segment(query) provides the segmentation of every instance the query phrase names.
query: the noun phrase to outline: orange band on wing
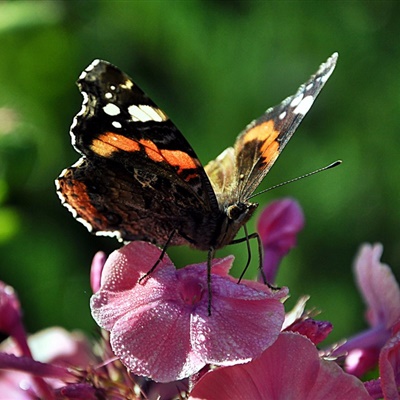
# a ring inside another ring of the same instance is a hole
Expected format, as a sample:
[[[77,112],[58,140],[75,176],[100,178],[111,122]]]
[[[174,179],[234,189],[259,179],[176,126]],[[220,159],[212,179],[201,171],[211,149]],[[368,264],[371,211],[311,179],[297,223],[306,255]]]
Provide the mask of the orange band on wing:
[[[184,170],[189,169],[194,169],[198,167],[196,163],[197,160],[192,158],[186,153],[182,151],[178,150],[162,150],[161,152],[165,160],[171,165],[178,167],[178,174]]]
[[[109,157],[114,153],[118,151],[124,151],[131,152],[140,151],[142,145],[148,157],[155,162],[160,162],[165,161],[171,166],[178,167],[178,172],[179,174],[188,169],[195,169],[200,166],[199,162],[186,153],[180,150],[173,150],[159,149],[154,142],[144,139],[137,141],[112,132],[105,132],[94,139],[91,145],[91,150],[97,154],[104,157]]]
[[[153,161],[158,162],[165,161],[170,165],[174,167],[178,167],[178,174],[188,169],[193,169],[198,168],[199,164],[196,159],[192,158],[191,156],[184,152],[180,150],[172,150],[160,149],[151,141],[142,139],[140,142],[145,148],[146,153]]]
[[[164,159],[155,143],[149,140],[141,139],[140,142],[144,147],[147,155],[149,158],[156,162],[160,162],[165,160]]]
[[[67,176],[60,180],[61,192],[71,207],[78,213],[78,217],[82,218],[86,221],[88,221],[92,228],[96,230],[101,229],[105,225],[107,225],[107,220],[105,216],[98,212],[95,206],[92,205],[88,194],[88,188],[84,183]]]
[[[279,142],[276,140],[279,136],[280,132],[274,128],[274,122],[270,120],[255,126],[248,131],[243,137],[243,146],[250,142],[255,141],[262,143],[262,145],[260,149],[261,155],[265,160],[266,164],[276,159],[279,154]]]
[[[114,152],[122,150],[124,151],[131,152],[139,151],[140,147],[137,141],[115,133],[111,132],[105,132],[94,139],[91,145],[91,150],[100,156],[107,157],[111,156]]]

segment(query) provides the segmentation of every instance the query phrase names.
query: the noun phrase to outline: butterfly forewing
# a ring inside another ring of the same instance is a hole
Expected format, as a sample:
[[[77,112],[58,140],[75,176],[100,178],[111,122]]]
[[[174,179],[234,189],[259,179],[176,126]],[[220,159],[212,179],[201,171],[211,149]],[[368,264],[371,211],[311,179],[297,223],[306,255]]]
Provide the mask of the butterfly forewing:
[[[72,143],[83,156],[76,164],[62,173],[57,183],[60,198],[73,214],[94,233],[117,236],[123,240],[144,239],[163,244],[172,232],[186,225],[191,218],[209,214],[218,211],[218,204],[207,176],[194,151],[180,132],[163,111],[157,107],[129,77],[117,68],[104,61],[96,60],[79,76],[78,85],[84,99],[82,109],[75,118],[71,128]],[[177,233],[171,244],[187,242]]]
[[[315,99],[334,70],[337,59],[336,53],[329,58],[307,82],[300,86],[296,94],[287,98],[280,104],[267,110],[265,114],[250,124],[243,133],[239,135],[235,144],[236,162],[236,176],[237,184],[235,189],[239,201],[246,201],[255,190],[268,172],[312,105]]]

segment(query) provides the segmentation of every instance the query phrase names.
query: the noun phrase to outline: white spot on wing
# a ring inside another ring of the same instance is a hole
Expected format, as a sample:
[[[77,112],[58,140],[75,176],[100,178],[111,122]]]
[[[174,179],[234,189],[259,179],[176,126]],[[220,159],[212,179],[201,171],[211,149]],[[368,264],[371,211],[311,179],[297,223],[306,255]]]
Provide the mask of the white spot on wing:
[[[107,105],[103,107],[104,112],[109,115],[111,116],[115,116],[119,114],[120,114],[120,108],[114,104],[110,103],[107,104]]]
[[[304,116],[309,110],[311,107],[314,101],[314,100],[313,96],[306,96],[298,105],[293,111],[294,114],[300,114]]]
[[[151,119],[155,121],[160,122],[163,120],[158,112],[159,110],[147,105],[142,105],[140,106],[139,106]]]
[[[133,82],[129,80],[126,80],[125,83],[120,85],[122,88],[130,90],[128,89],[130,89],[134,86]]]
[[[133,120],[143,122],[152,121],[161,122],[167,119],[166,115],[160,110],[152,107],[148,105],[143,105],[135,106],[137,105],[132,105],[128,107],[128,111],[131,115]]]
[[[286,117],[287,113],[288,112],[284,111],[279,115],[279,119],[282,120]]]
[[[84,71],[82,71],[81,74],[80,74],[78,79],[81,80],[85,78],[87,74],[86,70]]]
[[[299,105],[303,98],[304,95],[305,94],[301,93],[295,97],[290,104],[291,107],[295,107]]]
[[[150,119],[148,115],[142,111],[139,107],[135,105],[132,105],[128,107],[128,111],[134,121],[143,121],[141,122],[149,121]]]
[[[95,68],[100,62],[100,60],[99,59],[95,59],[86,69],[87,72],[89,72]]]
[[[122,128],[121,122],[120,124],[118,121],[113,121],[112,124],[115,128]]]
[[[106,92],[104,96],[106,97],[104,98],[111,99],[113,95],[111,94],[113,93],[107,92],[107,94]]]

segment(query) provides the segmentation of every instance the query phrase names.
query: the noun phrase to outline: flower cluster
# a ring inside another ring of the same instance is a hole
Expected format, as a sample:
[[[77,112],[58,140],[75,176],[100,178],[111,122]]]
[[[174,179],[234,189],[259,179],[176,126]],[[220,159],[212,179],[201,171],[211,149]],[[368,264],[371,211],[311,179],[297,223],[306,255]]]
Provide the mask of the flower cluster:
[[[61,328],[53,328],[28,336],[24,329],[19,301],[13,289],[4,283],[0,283],[0,331],[10,337],[0,344],[0,399],[179,399],[300,399],[349,400],[366,399],[400,400],[400,289],[389,267],[381,263],[382,245],[363,245],[356,259],[354,268],[357,284],[367,306],[366,316],[370,328],[328,351],[317,347],[332,331],[330,322],[315,320],[315,313],[306,311],[306,298],[300,299],[294,309],[285,313],[284,302],[288,295],[288,288],[274,288],[255,281],[241,280],[239,284],[229,273],[234,257],[212,260],[211,278],[207,278],[207,263],[193,264],[177,270],[166,254],[151,275],[141,279],[160,257],[161,250],[146,242],[131,242],[107,257],[102,253],[97,253],[92,262],[91,281],[93,293],[90,304],[93,318],[103,330],[97,343],[90,343],[80,332],[69,333]],[[263,271],[270,283],[274,281],[281,260],[296,243],[297,235],[305,223],[300,206],[292,198],[273,202],[260,216],[258,230],[265,252]],[[379,366],[379,378],[364,382],[359,378]],[[209,311],[209,295],[213,298]]]

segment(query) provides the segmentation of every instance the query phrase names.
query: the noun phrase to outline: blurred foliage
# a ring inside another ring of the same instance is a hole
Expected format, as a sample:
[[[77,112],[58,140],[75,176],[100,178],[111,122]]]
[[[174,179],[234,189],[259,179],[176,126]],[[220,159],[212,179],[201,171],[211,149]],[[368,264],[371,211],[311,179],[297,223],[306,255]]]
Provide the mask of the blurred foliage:
[[[34,331],[54,324],[94,331],[88,303],[90,297],[89,270],[92,257],[97,250],[111,251],[120,245],[113,239],[93,237],[61,205],[55,193],[54,180],[61,170],[77,160],[68,132],[72,119],[81,106],[81,97],[74,83],[82,70],[96,57],[108,60],[127,72],[168,114],[184,133],[204,164],[232,144],[237,134],[254,118],[295,91],[335,50],[340,54],[337,68],[296,134],[260,188],[265,188],[325,165],[338,158],[344,161],[340,167],[256,198],[262,205],[275,198],[291,195],[299,200],[305,211],[307,224],[300,236],[298,246],[283,262],[278,284],[290,286],[293,301],[303,294],[311,294],[310,305],[322,310],[321,318],[332,321],[335,327],[331,340],[347,336],[363,327],[363,306],[353,282],[352,263],[360,243],[380,241],[385,245],[384,259],[399,277],[400,253],[399,173],[396,166],[399,158],[400,104],[400,23],[400,2],[240,1],[66,1],[0,1],[0,279],[14,286],[21,298],[28,330]],[[183,248],[174,248],[168,252],[177,265],[206,260],[206,254]],[[235,274],[239,274],[246,259],[245,244],[225,248],[219,255],[234,253],[236,258]],[[255,276],[257,265],[255,260],[250,271]],[[255,217],[248,228],[254,231]]]

